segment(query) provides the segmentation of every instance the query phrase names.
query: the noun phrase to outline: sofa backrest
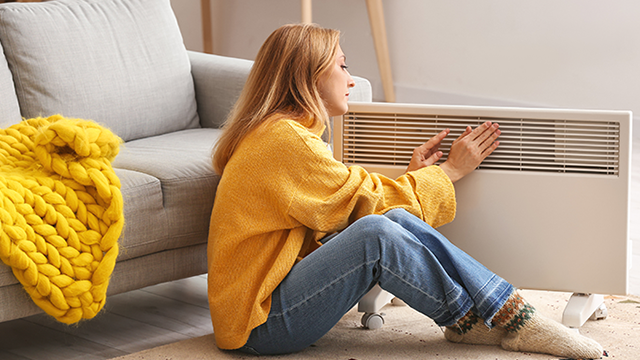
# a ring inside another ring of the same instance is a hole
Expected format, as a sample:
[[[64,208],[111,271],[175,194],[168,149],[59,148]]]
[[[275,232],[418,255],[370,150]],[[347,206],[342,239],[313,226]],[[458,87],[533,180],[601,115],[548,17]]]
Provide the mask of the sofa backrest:
[[[21,119],[18,102],[15,92],[12,76],[2,50],[2,46],[0,44],[0,129],[3,129],[13,124],[18,123]]]
[[[108,127],[126,141],[199,126],[193,81],[188,57],[178,25],[169,0],[59,0],[36,3],[11,3],[0,5],[0,38],[14,81],[22,115],[27,118],[60,114],[67,117],[90,119]]]

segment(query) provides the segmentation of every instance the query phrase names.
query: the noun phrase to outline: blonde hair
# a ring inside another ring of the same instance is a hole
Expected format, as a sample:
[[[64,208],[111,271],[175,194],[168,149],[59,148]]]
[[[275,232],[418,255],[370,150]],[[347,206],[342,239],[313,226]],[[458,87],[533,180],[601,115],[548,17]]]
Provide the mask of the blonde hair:
[[[340,35],[338,30],[326,29],[314,24],[293,24],[280,27],[270,35],[260,49],[241,94],[223,126],[223,132],[214,150],[213,159],[214,170],[221,174],[235,150],[248,133],[267,122],[275,121],[284,117],[295,120],[313,131],[320,131],[324,125],[329,129],[329,116],[320,95],[317,85],[320,78],[329,71],[337,53]]]

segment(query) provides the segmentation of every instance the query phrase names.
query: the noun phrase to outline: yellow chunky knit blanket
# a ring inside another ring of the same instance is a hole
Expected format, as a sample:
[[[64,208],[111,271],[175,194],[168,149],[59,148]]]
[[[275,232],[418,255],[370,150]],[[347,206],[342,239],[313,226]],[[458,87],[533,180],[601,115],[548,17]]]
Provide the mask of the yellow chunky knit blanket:
[[[105,302],[107,287],[118,253],[118,239],[124,225],[123,204],[119,181],[110,164],[118,153],[121,140],[110,131],[90,121],[55,116],[30,119],[0,131],[0,259],[7,264],[36,304],[59,321],[70,324],[93,317],[101,310]]]

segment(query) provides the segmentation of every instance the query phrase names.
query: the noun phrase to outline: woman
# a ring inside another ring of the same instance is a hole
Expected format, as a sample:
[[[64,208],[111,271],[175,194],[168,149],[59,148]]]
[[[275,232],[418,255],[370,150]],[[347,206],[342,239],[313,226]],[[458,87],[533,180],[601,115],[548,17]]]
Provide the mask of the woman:
[[[450,131],[443,131],[415,150],[405,175],[395,180],[335,161],[321,137],[331,117],[346,113],[349,89],[356,85],[347,70],[346,58],[339,45],[339,32],[312,25],[288,25],[275,30],[260,49],[244,89],[227,122],[214,154],[214,167],[222,175],[213,209],[209,240],[209,300],[217,345],[223,349],[234,349],[257,354],[276,354],[300,351],[327,333],[376,283],[446,328],[445,337],[454,342],[500,345],[507,350],[540,352],[575,358],[599,358],[603,351],[599,344],[539,315],[510,285],[446,240],[434,228],[453,220],[456,205],[453,183],[473,171],[498,145],[499,125],[488,122],[473,130],[469,127],[453,144],[447,160],[439,166],[434,165],[443,154],[437,148]]]

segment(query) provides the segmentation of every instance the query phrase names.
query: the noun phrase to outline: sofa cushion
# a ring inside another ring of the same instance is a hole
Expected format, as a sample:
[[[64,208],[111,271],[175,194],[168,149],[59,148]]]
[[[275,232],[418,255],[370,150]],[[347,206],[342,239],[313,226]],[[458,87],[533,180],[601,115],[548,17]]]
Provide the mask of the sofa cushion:
[[[200,128],[181,131],[128,142],[123,145],[119,154],[113,162],[114,168],[125,169],[146,174],[159,179],[162,189],[164,215],[160,218],[164,223],[165,237],[156,235],[153,243],[149,242],[142,244],[136,241],[137,248],[133,249],[128,236],[128,226],[133,222],[132,218],[127,219],[128,199],[124,197],[125,219],[125,234],[123,242],[130,252],[140,253],[144,252],[148,253],[207,242],[208,228],[215,193],[220,177],[213,171],[211,157],[212,149],[222,130],[217,129]],[[131,229],[131,234],[138,234],[138,230]]]
[[[125,226],[118,241],[120,248],[118,261],[145,255],[154,250],[154,244],[164,241],[167,237],[166,215],[163,206],[163,198],[160,180],[150,175],[139,172],[123,169],[114,168],[116,174],[120,180],[124,206]]]
[[[195,94],[188,56],[169,0],[61,0],[38,3],[11,3],[0,6],[0,40],[13,75],[22,115],[27,118],[43,115],[61,114],[67,117],[91,119],[109,128],[125,140],[135,139],[200,126],[196,110]]]
[[[0,102],[0,128],[5,128],[20,121],[21,119],[18,102],[15,92],[14,85],[11,73],[9,70],[1,45],[0,46],[0,99],[2,99]]]
[[[200,197],[200,209],[196,208],[198,201],[194,202],[192,210],[186,203],[172,211],[165,212],[161,181],[156,177],[137,171],[115,168],[115,172],[121,182],[121,190],[124,202],[125,226],[119,240],[119,254],[115,273],[119,280],[115,286],[109,285],[109,293],[116,293],[136,288],[134,284],[148,284],[150,278],[156,283],[168,279],[180,278],[180,274],[189,274],[189,276],[206,271],[206,260],[202,262],[187,264],[180,260],[180,256],[172,252],[163,252],[163,250],[177,249],[188,256],[193,243],[206,247],[208,229],[204,230],[202,225],[193,231],[185,231],[185,226],[192,226],[191,221],[183,227],[179,227],[181,216],[190,217],[186,212],[202,210],[202,205],[209,210],[202,211],[198,216],[200,223],[208,223],[213,201],[213,194],[210,190],[198,192],[194,197]],[[122,266],[128,268],[141,266],[152,261],[164,261],[161,269],[142,279],[121,279],[128,276],[117,269]],[[5,293],[9,286],[21,286],[9,266],[0,261],[0,306],[5,299],[10,304],[11,293]],[[205,181],[201,180],[185,181],[181,190],[186,192],[191,186],[195,190],[200,190],[217,185],[217,181]],[[204,163],[207,150],[199,151],[199,157]],[[195,143],[206,143],[201,135]],[[29,300],[28,295],[21,292],[25,302]],[[202,254],[206,254],[206,248],[196,260],[202,260]],[[169,185],[170,190],[175,189],[177,184]],[[180,240],[186,237],[192,240],[186,242]],[[168,221],[167,213],[171,214],[172,220]],[[206,170],[207,175],[211,176],[213,172]],[[186,169],[185,176],[192,173]],[[153,159],[152,163],[158,163],[158,159]],[[125,150],[124,161],[128,158]],[[174,238],[175,234],[179,234],[178,239]],[[153,257],[144,257],[153,253]],[[171,231],[169,226],[176,226]],[[133,149],[128,153],[136,153]],[[139,258],[146,259],[138,262]],[[145,146],[145,151],[149,149]],[[175,202],[175,198],[170,201]]]
[[[0,262],[0,287],[6,286],[19,283],[16,277],[13,275],[12,268],[8,266],[2,262]]]

